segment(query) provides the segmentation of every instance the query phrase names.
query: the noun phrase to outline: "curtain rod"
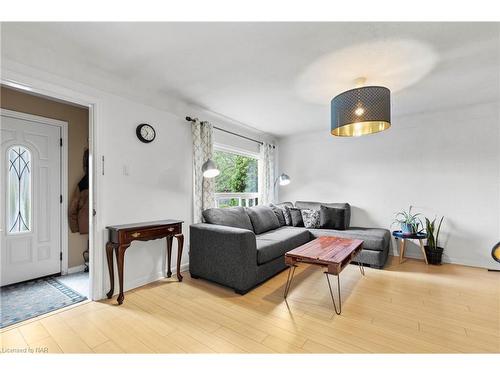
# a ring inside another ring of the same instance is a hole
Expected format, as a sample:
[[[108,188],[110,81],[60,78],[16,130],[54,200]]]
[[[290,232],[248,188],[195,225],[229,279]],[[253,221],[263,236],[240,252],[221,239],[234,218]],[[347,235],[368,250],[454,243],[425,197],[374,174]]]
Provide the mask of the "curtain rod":
[[[259,144],[263,146],[264,142],[248,137],[229,131],[225,129],[220,128],[215,126],[213,126],[213,128],[226,133],[245,139]],[[188,122],[193,122],[196,120],[187,115],[185,118]],[[275,145],[271,145],[272,148],[275,148]]]

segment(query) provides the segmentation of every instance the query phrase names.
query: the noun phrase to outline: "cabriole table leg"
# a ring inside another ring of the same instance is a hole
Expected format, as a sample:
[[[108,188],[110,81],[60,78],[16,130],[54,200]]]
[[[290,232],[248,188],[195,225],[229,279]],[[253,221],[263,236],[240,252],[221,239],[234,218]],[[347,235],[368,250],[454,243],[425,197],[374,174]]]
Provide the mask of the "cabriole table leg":
[[[106,252],[110,282],[110,289],[108,293],[107,294],[107,298],[110,299],[112,298],[114,291],[114,273],[113,254],[113,250],[114,246],[113,243],[109,242],[106,245]]]
[[[177,266],[177,277],[179,282],[182,282],[183,277],[182,277],[180,269],[181,267],[181,261],[183,249],[184,239],[184,235],[182,234],[178,234],[174,237],[176,237],[178,243],[178,247]]]
[[[124,291],[123,287],[124,279],[124,263],[125,253],[126,249],[131,245],[129,244],[124,244],[126,245],[121,245],[117,247],[116,247],[115,251],[117,260],[117,264],[119,283],[119,294],[117,300],[117,301],[120,306],[123,302],[124,298]]]

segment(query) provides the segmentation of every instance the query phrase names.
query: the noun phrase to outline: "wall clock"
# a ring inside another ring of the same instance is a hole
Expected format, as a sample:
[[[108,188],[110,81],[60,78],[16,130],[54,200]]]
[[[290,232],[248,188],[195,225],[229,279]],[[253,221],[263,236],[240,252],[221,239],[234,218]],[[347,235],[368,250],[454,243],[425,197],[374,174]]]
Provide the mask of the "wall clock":
[[[137,126],[136,130],[136,134],[139,140],[144,143],[148,143],[152,142],[155,138],[156,137],[156,133],[154,129],[151,125],[147,124],[141,124]]]

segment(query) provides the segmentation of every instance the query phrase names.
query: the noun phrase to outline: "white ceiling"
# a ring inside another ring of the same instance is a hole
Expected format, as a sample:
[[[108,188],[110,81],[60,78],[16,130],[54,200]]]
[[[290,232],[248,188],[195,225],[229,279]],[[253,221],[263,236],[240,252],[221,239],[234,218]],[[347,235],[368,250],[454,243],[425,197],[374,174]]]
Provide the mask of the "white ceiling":
[[[144,101],[173,98],[228,117],[267,133],[282,136],[312,130],[329,129],[329,99],[350,86],[360,76],[367,76],[367,83],[383,84],[393,89],[393,117],[484,102],[499,101],[500,36],[498,23],[228,23],[2,23],[2,57],[126,96],[141,96]]]

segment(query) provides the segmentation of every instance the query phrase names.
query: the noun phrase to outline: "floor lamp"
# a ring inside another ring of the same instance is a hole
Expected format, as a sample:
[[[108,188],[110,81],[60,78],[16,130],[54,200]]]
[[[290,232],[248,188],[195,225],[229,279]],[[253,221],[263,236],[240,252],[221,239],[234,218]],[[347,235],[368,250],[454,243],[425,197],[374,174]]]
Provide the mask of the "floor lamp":
[[[290,184],[291,180],[289,176],[287,174],[283,173],[277,177],[274,182],[274,189],[276,192],[276,185],[279,181],[279,185],[281,186],[285,186],[289,184]],[[276,193],[274,193],[273,202],[276,196]]]
[[[219,175],[220,171],[217,167],[215,163],[212,159],[208,159],[202,166],[202,170],[203,180],[204,178],[208,178],[210,179],[215,177]],[[204,182],[202,179],[202,209],[203,211],[204,195]]]
[[[282,186],[288,185],[291,181],[290,177],[287,174],[283,173],[275,179],[274,185],[276,188],[276,184],[279,180],[279,185]]]

